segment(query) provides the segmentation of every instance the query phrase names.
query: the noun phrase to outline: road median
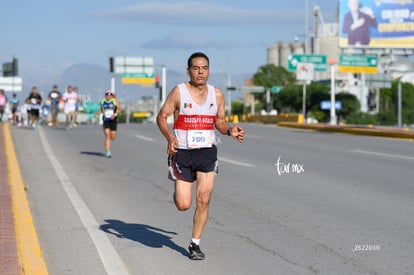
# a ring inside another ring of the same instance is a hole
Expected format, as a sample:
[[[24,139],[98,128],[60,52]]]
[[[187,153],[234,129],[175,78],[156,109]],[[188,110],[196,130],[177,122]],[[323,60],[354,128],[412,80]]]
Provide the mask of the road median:
[[[347,134],[362,135],[371,136],[392,138],[413,139],[414,141],[414,130],[407,128],[393,128],[370,126],[348,125],[340,125],[318,124],[310,124],[291,122],[279,122],[278,125],[280,127],[284,127],[302,129],[318,131],[325,132],[340,133]]]

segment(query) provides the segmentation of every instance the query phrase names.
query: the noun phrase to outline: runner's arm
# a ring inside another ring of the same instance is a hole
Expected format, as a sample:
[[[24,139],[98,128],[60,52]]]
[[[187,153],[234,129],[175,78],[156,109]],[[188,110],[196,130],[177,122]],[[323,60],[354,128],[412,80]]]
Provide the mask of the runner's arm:
[[[161,132],[167,140],[168,143],[167,154],[172,155],[176,153],[176,148],[179,146],[178,141],[175,136],[171,131],[168,125],[167,121],[170,116],[174,114],[179,107],[180,101],[180,95],[178,87],[175,87],[168,95],[165,102],[161,108],[157,116],[157,124]]]
[[[117,107],[116,112],[114,114],[115,117],[119,116],[120,113],[122,113],[123,109],[121,105],[117,99],[115,97],[115,102]]]
[[[225,118],[225,104],[224,95],[221,91],[220,89],[216,88],[216,92],[215,90],[216,95],[217,109],[217,114],[215,127],[220,133],[224,135],[225,134],[232,137],[240,142],[242,142],[244,138],[245,132],[239,125],[235,125],[232,127],[228,124]]]

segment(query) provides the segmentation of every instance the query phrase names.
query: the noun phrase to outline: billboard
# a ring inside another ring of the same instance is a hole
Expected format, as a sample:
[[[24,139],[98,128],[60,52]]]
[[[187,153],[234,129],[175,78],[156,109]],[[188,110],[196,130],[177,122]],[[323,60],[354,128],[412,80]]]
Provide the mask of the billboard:
[[[414,0],[341,0],[339,5],[339,47],[372,48],[414,48]]]

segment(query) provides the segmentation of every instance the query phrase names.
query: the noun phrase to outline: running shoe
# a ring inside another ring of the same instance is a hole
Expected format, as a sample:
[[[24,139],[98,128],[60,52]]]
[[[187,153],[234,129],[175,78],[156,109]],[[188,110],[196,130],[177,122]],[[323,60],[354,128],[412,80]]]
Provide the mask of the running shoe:
[[[111,158],[111,152],[109,151],[106,152],[106,157],[109,158]]]
[[[195,244],[196,243],[191,242],[189,246],[190,259],[195,260],[201,260],[205,259],[205,257],[204,253],[200,250],[200,246]]]

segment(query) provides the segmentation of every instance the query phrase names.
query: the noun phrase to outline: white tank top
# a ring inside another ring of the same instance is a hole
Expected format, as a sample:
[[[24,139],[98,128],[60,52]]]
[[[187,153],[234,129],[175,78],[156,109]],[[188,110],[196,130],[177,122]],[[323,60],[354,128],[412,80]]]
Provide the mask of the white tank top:
[[[77,100],[78,96],[79,95],[75,92],[70,92],[72,93],[65,92],[63,99],[66,100],[67,100],[66,103],[68,105],[76,105]]]
[[[187,149],[206,148],[211,147],[216,142],[215,135],[215,126],[217,111],[215,89],[212,85],[207,85],[208,89],[208,93],[206,101],[200,105],[194,102],[187,88],[184,83],[178,85],[180,92],[180,109],[179,114],[173,126],[174,132],[179,142],[179,149]]]

